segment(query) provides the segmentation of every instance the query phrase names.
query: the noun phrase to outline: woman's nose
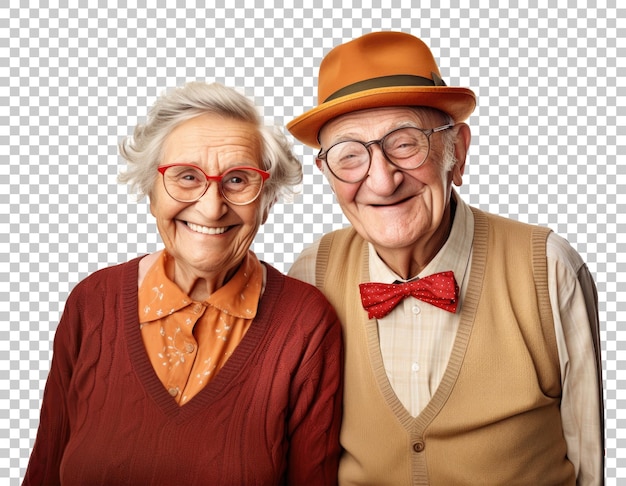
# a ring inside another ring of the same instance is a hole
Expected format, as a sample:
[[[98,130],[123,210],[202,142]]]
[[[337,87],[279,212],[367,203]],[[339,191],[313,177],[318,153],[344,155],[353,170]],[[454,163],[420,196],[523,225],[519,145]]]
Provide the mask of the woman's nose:
[[[228,205],[226,200],[223,196],[220,189],[219,183],[215,181],[209,181],[207,190],[206,191],[201,198],[196,201],[196,208],[206,216],[212,219],[217,219],[228,211]]]

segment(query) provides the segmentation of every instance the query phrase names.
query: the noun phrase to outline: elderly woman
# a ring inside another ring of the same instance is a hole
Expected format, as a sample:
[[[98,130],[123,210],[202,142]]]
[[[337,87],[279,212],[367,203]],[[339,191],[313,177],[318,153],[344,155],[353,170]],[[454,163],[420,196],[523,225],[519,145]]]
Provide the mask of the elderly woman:
[[[165,247],[162,251],[96,272],[77,285],[69,297],[55,337],[53,360],[43,399],[39,429],[23,484],[104,485],[181,485],[336,484],[339,451],[338,434],[341,414],[342,358],[341,330],[333,309],[315,288],[284,276],[268,264],[260,262],[249,248],[276,198],[301,181],[301,168],[283,135],[261,124],[255,107],[245,96],[218,84],[191,83],[158,99],[145,123],[119,145],[130,169],[120,178],[147,196]]]

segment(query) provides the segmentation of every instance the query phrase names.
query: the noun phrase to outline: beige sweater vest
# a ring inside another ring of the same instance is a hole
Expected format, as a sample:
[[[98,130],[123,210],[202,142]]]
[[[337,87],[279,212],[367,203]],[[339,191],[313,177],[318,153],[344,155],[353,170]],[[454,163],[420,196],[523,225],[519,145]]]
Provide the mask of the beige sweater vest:
[[[379,347],[376,320],[369,320],[360,303],[358,283],[369,281],[368,246],[350,227],[324,236],[317,257],[317,283],[335,307],[344,326],[345,362],[344,414],[341,441],[345,450],[340,467],[340,485],[491,485],[545,485],[575,484],[574,468],[567,458],[559,410],[561,390],[559,364],[547,284],[546,247],[548,229],[522,224],[473,209],[475,224],[470,282],[460,310],[460,325],[449,362],[441,383],[426,408],[416,418],[410,415],[395,395],[387,379]]]

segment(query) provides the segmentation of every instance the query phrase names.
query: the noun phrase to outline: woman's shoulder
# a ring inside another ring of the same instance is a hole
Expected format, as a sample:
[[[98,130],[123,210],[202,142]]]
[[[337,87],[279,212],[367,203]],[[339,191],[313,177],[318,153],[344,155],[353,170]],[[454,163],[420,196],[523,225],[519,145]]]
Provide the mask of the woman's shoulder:
[[[305,295],[309,298],[321,298],[322,300],[326,300],[322,292],[313,285],[309,283],[285,274],[281,272],[270,264],[263,262],[267,270],[267,285],[274,285],[280,287],[283,292],[294,295]]]
[[[307,315],[316,319],[323,318],[335,319],[335,312],[328,300],[320,290],[314,286],[306,282],[294,278],[284,274],[270,265],[264,263],[267,269],[267,279],[264,296],[285,310],[296,312],[298,316]]]
[[[72,291],[74,295],[87,292],[91,292],[94,288],[109,287],[116,287],[128,285],[129,278],[133,279],[136,286],[139,264],[145,254],[125,262],[114,264],[98,269],[83,279],[76,285]]]
[[[262,299],[267,304],[267,308],[273,322],[273,326],[280,326],[284,323],[284,328],[290,330],[289,334],[293,337],[305,337],[304,342],[308,342],[315,334],[320,340],[325,336],[329,336],[333,339],[341,333],[340,324],[335,310],[321,291],[314,286],[284,274],[270,265],[264,263],[267,269],[267,277],[266,288]],[[294,329],[299,329],[299,333],[294,333]]]
[[[137,285],[137,268],[141,256],[126,262],[108,266],[95,271],[76,284],[69,294],[65,303],[62,317],[58,330],[58,335],[71,335],[75,333],[87,335],[100,328],[105,321],[104,316],[111,312],[116,313],[120,310],[120,305],[135,317],[137,311],[126,303],[136,301]],[[115,319],[109,321],[114,322]]]

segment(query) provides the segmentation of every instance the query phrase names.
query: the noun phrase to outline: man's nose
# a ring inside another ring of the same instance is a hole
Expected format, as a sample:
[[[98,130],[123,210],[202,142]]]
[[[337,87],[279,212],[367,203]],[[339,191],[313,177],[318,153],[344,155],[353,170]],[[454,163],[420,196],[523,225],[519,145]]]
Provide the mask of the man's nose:
[[[374,143],[367,148],[370,151],[371,161],[367,179],[368,183],[373,191],[379,194],[384,195],[390,194],[394,192],[398,185],[398,178],[396,175],[400,170],[388,160],[384,153],[380,144]]]

